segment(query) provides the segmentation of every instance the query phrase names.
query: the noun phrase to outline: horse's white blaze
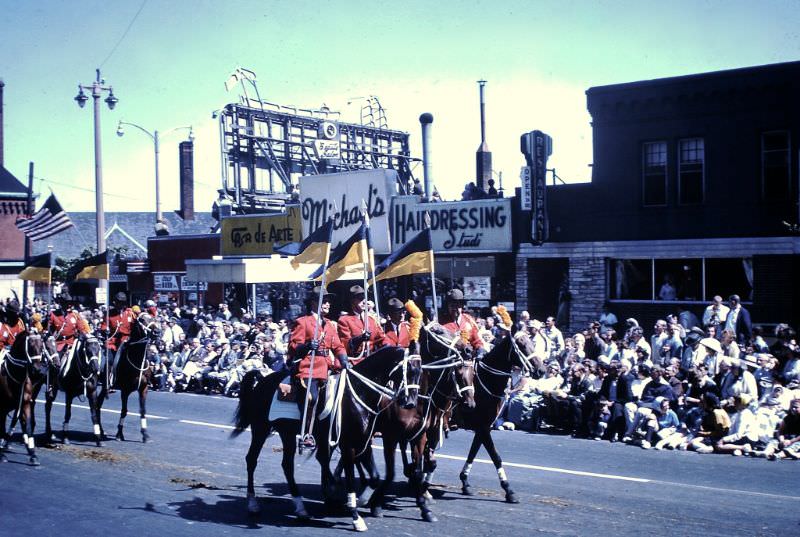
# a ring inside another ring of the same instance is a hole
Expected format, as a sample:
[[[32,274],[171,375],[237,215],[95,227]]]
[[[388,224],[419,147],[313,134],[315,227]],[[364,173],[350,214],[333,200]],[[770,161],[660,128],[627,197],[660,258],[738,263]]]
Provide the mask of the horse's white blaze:
[[[471,471],[472,465],[472,463],[466,463],[466,461],[462,469],[462,473],[466,475],[469,475]]]
[[[355,508],[357,504],[356,494],[353,492],[347,494],[347,506],[351,508]]]
[[[500,481],[503,482],[503,481],[507,481],[507,478],[506,473],[503,467],[501,467],[497,469],[497,473]]]
[[[147,419],[145,418],[141,418],[141,429],[147,429]]]
[[[94,434],[97,436],[99,436],[101,432],[100,425],[98,424],[94,424],[93,429]]]

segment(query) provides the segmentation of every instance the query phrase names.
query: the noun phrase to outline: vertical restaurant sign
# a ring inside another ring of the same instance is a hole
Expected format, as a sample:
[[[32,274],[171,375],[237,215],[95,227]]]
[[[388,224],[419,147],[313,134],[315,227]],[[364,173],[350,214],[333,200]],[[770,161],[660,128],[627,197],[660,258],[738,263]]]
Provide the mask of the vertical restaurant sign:
[[[417,196],[398,196],[393,199],[391,227],[393,248],[399,248],[423,229],[430,226],[434,253],[503,252],[512,251],[511,205],[510,199],[506,198],[453,202],[431,203],[420,203]]]
[[[305,176],[300,178],[300,188],[303,232],[306,237],[326,222],[329,217],[333,219],[333,231],[332,248],[351,237],[362,221],[362,200],[365,205],[370,219],[370,229],[372,245],[376,254],[389,254],[390,250],[388,217],[389,211],[389,200],[394,194],[397,181],[397,173],[393,170],[376,169],[351,172]]]
[[[262,214],[226,217],[222,218],[221,227],[221,255],[226,256],[244,256],[272,254],[275,246],[280,246],[290,242],[302,242],[302,229],[300,217],[300,208],[296,206],[287,206],[285,213],[266,215]]]

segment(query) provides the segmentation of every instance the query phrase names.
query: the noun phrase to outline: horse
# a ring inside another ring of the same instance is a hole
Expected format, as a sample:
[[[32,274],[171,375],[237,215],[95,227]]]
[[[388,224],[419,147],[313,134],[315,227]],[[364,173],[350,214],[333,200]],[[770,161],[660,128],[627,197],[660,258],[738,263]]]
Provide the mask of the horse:
[[[366,531],[367,527],[359,513],[355,485],[355,467],[357,462],[362,463],[374,481],[377,475],[370,452],[372,438],[382,414],[392,407],[395,401],[409,410],[417,406],[418,386],[409,380],[409,370],[413,373],[414,367],[408,367],[409,359],[406,350],[400,347],[387,346],[378,349],[357,365],[343,371],[337,381],[328,383],[320,393],[320,401],[328,400],[328,392],[333,392],[331,409],[327,405],[319,412],[314,433],[317,448],[316,457],[321,466],[323,494],[329,491],[334,478],[329,466],[332,448],[338,445],[345,474],[347,498],[347,506],[350,510],[355,531]]]
[[[45,407],[46,419],[46,438],[52,439],[51,418],[52,407],[59,390],[64,392],[66,405],[62,427],[62,444],[70,444],[68,436],[72,402],[75,397],[86,396],[89,406],[96,446],[102,447],[102,439],[99,416],[100,412],[97,391],[101,369],[102,352],[102,345],[99,339],[91,335],[81,335],[76,340],[72,347],[67,349],[61,358],[62,362],[52,389],[47,391]]]
[[[419,351],[419,367],[410,381],[419,385],[418,404],[411,408],[394,403],[379,419],[377,429],[381,432],[386,473],[385,477],[368,502],[373,516],[379,517],[384,506],[386,492],[394,477],[395,448],[400,444],[405,474],[409,477],[423,521],[433,522],[437,520],[429,505],[427,491],[428,482],[424,478],[426,467],[431,465],[428,447],[432,438],[434,447],[438,442],[440,428],[443,416],[457,400],[474,407],[472,379],[474,370],[471,361],[465,361],[460,353],[451,342],[421,326],[419,341],[412,345],[412,352]],[[412,464],[407,463],[406,447],[409,443],[412,448]]]
[[[122,346],[113,376],[113,386],[120,390],[121,398],[121,411],[115,439],[119,441],[125,441],[123,429],[128,410],[128,397],[134,391],[138,392],[142,442],[146,443],[151,439],[147,430],[146,409],[146,400],[152,374],[146,353],[148,345],[155,342],[160,336],[160,331],[157,325],[150,316],[145,313],[141,313],[132,324],[130,337]],[[99,399],[99,409],[101,409],[103,403],[109,396],[109,382],[104,382]],[[100,427],[101,434],[105,434],[99,419],[99,410],[98,411],[98,423]],[[110,360],[105,360],[108,368]]]
[[[13,430],[17,419],[21,421],[23,432],[23,442],[26,447],[31,465],[38,467],[39,463],[35,451],[33,406],[35,399],[33,393],[33,383],[31,379],[31,370],[41,364],[43,345],[42,337],[38,333],[24,331],[16,336],[14,343],[6,356],[0,369],[0,462],[7,462],[7,458],[3,452],[7,447],[10,437],[5,427],[6,417],[11,411],[15,412],[9,430]]]
[[[474,408],[459,407],[459,417],[463,422],[465,428],[473,431],[474,435],[467,459],[459,475],[462,485],[462,494],[469,496],[473,494],[469,481],[469,476],[473,462],[481,446],[485,447],[496,469],[500,484],[505,493],[505,500],[509,503],[520,503],[511,487],[491,435],[491,428],[504,403],[505,391],[512,366],[517,364],[525,371],[530,371],[529,359],[525,351],[532,351],[531,348],[520,349],[518,344],[507,331],[502,338],[475,366],[475,377],[476,383],[475,396],[476,404]]]

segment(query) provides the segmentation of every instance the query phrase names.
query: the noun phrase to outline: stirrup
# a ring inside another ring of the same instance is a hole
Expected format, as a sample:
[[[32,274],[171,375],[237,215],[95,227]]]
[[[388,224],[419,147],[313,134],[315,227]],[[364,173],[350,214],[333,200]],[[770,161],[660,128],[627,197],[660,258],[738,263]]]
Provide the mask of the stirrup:
[[[310,449],[312,450],[316,448],[316,443],[314,438],[312,434],[307,434],[298,440],[298,447],[305,449]]]

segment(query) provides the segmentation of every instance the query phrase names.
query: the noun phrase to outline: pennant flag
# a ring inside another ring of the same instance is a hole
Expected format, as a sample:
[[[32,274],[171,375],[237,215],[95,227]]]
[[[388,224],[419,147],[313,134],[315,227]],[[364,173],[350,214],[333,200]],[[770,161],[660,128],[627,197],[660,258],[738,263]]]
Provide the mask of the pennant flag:
[[[434,260],[430,229],[426,228],[401,247],[386,258],[375,269],[375,278],[370,282],[380,281],[391,278],[433,272]]]
[[[330,251],[333,229],[333,222],[330,218],[326,223],[319,227],[304,240],[300,243],[294,242],[275,248],[275,252],[284,255],[294,256],[290,263],[296,269],[301,263],[312,264],[320,264],[324,265],[328,260]]]
[[[39,282],[43,282],[49,284],[51,283],[51,272],[52,268],[51,261],[51,253],[47,253],[30,258],[23,271],[19,273],[18,278],[24,280]]]
[[[366,259],[368,228],[363,223],[350,238],[336,248],[331,252],[327,270],[326,282],[330,283],[339,279],[343,276],[349,273],[354,273],[363,274],[364,269],[363,265],[369,261]],[[322,275],[324,267],[321,267],[310,276],[311,279],[320,279]]]
[[[109,279],[109,265],[106,251],[92,257],[78,261],[69,272],[71,276],[70,280],[90,279]]]
[[[61,232],[73,226],[72,222],[53,194],[51,194],[42,207],[34,214],[29,218],[18,218],[15,225],[29,238],[34,241],[45,239]]]

